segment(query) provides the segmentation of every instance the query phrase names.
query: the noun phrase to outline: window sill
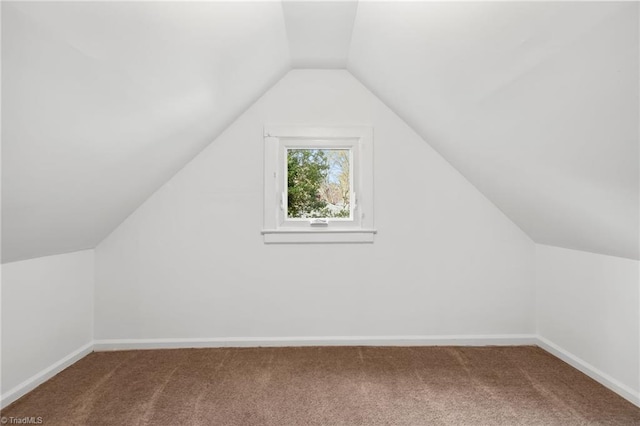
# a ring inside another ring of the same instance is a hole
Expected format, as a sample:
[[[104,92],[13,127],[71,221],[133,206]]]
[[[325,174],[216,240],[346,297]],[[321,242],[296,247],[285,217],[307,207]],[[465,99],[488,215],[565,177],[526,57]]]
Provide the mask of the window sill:
[[[294,243],[309,244],[338,243],[374,243],[374,235],[378,232],[374,229],[340,229],[330,230],[324,229],[316,230],[306,229],[266,229],[262,231],[264,238],[264,243],[269,244],[290,244]]]

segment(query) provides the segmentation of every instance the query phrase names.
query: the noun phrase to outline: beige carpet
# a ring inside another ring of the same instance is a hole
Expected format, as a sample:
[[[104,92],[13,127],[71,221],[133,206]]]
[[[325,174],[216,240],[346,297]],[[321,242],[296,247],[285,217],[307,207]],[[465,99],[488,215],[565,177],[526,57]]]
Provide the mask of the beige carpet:
[[[41,416],[47,425],[416,425],[640,425],[640,409],[558,359],[535,347],[330,347],[196,349],[104,352],[91,354],[2,411],[3,417]]]

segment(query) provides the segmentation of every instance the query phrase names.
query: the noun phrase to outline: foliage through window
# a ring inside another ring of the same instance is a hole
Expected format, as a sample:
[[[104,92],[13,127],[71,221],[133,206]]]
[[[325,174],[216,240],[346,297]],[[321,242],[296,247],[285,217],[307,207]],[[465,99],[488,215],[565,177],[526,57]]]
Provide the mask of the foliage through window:
[[[296,219],[315,218],[350,218],[352,214],[350,198],[351,193],[350,164],[350,149],[287,149],[287,217]]]
[[[374,227],[373,194],[373,128],[365,126],[327,126],[267,125],[264,130],[264,224],[262,232],[265,243],[372,243],[376,232]]]

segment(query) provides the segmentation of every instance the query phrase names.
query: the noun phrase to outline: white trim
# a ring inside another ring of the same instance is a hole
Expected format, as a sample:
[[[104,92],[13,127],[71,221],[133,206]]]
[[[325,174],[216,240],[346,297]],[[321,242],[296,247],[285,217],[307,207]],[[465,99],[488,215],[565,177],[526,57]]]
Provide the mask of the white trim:
[[[502,346],[535,345],[567,363],[640,408],[640,393],[603,372],[576,356],[545,338],[531,334],[509,334],[507,335],[424,335],[386,336],[332,336],[262,337],[179,338],[141,339],[110,339],[96,340],[85,345],[0,396],[0,408],[4,408],[63,370],[94,351],[152,349],[197,348],[238,347],[281,347],[304,346]]]
[[[284,347],[307,346],[490,346],[535,345],[537,336],[526,334],[515,334],[513,335],[467,335],[433,336],[410,335],[400,336],[323,336],[311,337],[307,336],[285,337],[230,337],[208,338],[174,338],[146,339],[121,339],[95,340],[94,351],[146,349],[195,348],[240,347]]]
[[[542,336],[537,336],[537,345],[541,348],[565,362],[593,379],[619,395],[640,408],[640,392],[634,390],[630,387],[626,385],[564,349]]]
[[[374,228],[373,195],[373,128],[369,126],[281,126],[264,125],[264,177],[263,228],[264,242],[269,244],[288,243],[374,243],[374,232],[370,232]],[[351,215],[348,220],[330,219],[327,227],[315,229],[313,234],[306,233],[312,224],[308,221],[301,221],[286,219],[286,200],[287,180],[286,167],[287,149],[304,146],[325,147],[350,150],[351,158]],[[349,235],[336,233],[340,228],[358,232]],[[295,231],[288,233],[280,233],[274,231]]]
[[[376,230],[360,229],[356,230],[350,229],[318,230],[307,230],[309,229],[299,230],[290,228],[288,229],[277,229],[263,230],[262,233],[264,237],[264,243],[270,244],[295,243],[373,243]]]
[[[0,408],[4,408],[21,397],[34,389],[54,376],[81,359],[93,351],[94,343],[91,342],[84,345],[48,367],[1,395],[0,400]]]
[[[337,126],[331,125],[264,125],[264,137],[273,137],[278,138],[282,137],[299,138],[317,138],[321,137],[338,138],[358,138],[372,130],[370,125]]]

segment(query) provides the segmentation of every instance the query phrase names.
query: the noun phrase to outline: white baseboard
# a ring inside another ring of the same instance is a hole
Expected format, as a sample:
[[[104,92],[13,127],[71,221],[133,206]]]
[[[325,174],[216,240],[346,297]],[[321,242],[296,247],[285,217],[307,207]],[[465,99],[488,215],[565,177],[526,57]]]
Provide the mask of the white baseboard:
[[[640,408],[640,392],[636,391],[576,356],[545,338],[541,336],[537,336],[537,345],[548,352],[595,380]]]
[[[41,384],[45,382],[63,370],[81,359],[93,351],[93,342],[90,342],[69,354],[55,363],[9,390],[0,396],[0,408],[4,408]]]
[[[537,345],[587,375],[634,404],[640,407],[640,392],[636,391],[543,337],[530,334],[515,334],[513,335],[460,335],[438,336],[337,336],[301,337],[235,337],[213,338],[176,338],[154,339],[119,339],[97,340],[87,344],[3,394],[0,398],[0,409],[5,407],[93,351],[148,349],[197,348],[237,347],[281,347],[304,346],[494,346]]]
[[[535,335],[519,334],[517,335],[462,335],[440,336],[418,336],[414,335],[402,336],[361,336],[275,337],[232,337],[210,338],[174,338],[152,339],[123,339],[95,340],[94,345],[94,351],[146,349],[199,348],[234,347],[281,347],[304,346],[445,346],[460,346],[517,345],[535,345],[537,341]]]

